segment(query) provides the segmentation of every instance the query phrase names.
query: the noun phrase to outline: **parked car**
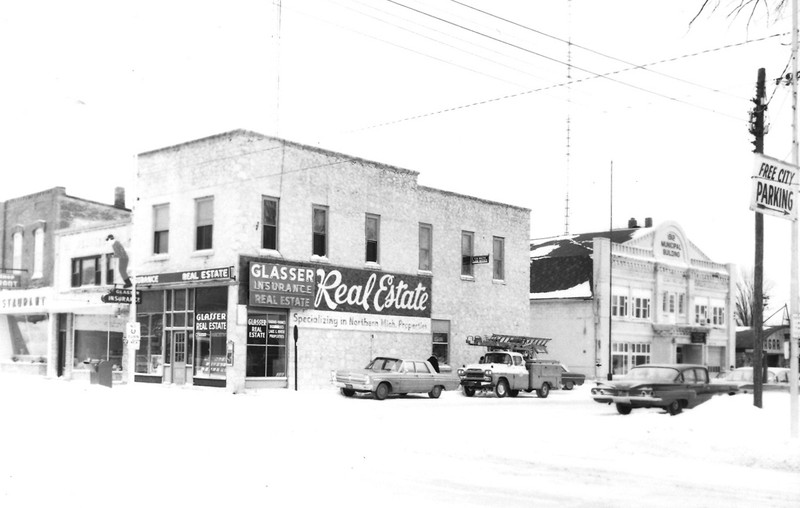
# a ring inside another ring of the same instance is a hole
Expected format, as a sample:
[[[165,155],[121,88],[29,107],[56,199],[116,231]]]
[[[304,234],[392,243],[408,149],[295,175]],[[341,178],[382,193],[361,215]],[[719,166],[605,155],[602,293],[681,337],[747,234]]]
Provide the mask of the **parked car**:
[[[727,393],[737,390],[735,386],[722,383],[711,383],[707,367],[701,365],[683,364],[647,364],[632,368],[627,375],[613,381],[599,382],[591,391],[593,399],[598,403],[615,404],[618,412],[624,415],[629,414],[633,408],[663,408],[671,415],[679,414],[684,408],[692,408],[710,399],[713,395]]]
[[[572,390],[574,386],[578,385],[579,386],[583,384],[585,380],[585,376],[586,375],[570,371],[563,363],[560,364],[561,370],[561,385],[563,389],[568,390]]]
[[[338,370],[333,373],[333,384],[340,388],[342,394],[347,397],[351,397],[356,393],[372,393],[377,400],[383,400],[390,394],[406,395],[410,393],[427,393],[432,398],[438,398],[443,390],[456,390],[460,385],[460,379],[449,369],[442,369],[442,373],[437,372],[429,362],[424,360],[377,357],[370,362],[364,369],[346,370]]]
[[[741,393],[752,393],[754,386],[753,367],[740,367],[729,372],[714,382],[725,383],[736,386],[737,390]],[[770,367],[767,371],[766,383],[762,384],[765,390],[789,390],[789,380],[788,375],[789,369],[774,368]]]

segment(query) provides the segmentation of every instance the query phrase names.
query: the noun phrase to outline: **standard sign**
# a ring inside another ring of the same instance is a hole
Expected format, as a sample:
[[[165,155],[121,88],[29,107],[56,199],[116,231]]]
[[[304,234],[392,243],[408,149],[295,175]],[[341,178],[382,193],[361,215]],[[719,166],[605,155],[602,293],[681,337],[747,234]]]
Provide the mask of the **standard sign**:
[[[779,160],[760,154],[755,154],[754,172],[752,178],[752,187],[750,209],[759,213],[768,214],[792,220],[797,220],[797,206],[795,194],[800,183],[798,175],[800,168]]]

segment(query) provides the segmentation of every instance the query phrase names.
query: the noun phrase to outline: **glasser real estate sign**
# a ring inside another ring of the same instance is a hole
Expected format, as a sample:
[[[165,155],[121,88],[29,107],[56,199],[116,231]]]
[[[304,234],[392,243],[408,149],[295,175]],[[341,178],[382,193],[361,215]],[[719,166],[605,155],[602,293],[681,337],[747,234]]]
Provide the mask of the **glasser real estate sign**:
[[[249,303],[255,306],[312,308],[315,289],[315,269],[308,267],[273,263],[251,262],[249,266]]]

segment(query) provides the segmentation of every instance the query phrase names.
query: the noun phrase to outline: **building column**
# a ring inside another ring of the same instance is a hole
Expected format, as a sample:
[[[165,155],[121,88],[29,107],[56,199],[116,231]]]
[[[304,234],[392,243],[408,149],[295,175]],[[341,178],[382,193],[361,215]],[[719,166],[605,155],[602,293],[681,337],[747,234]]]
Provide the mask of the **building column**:
[[[46,378],[57,378],[58,348],[58,313],[47,313],[48,321],[47,350],[46,362],[47,362],[46,370]]]

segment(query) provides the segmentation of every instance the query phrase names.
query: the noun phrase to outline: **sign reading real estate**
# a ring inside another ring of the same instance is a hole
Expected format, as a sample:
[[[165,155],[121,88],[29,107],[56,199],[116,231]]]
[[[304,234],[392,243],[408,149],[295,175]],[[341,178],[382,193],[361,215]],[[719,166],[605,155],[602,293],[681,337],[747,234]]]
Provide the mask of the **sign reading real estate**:
[[[227,280],[232,279],[234,275],[234,271],[233,267],[220,267],[207,269],[178,272],[174,272],[135,276],[136,285],[149,285],[182,282],[193,282],[212,281]]]
[[[195,331],[197,335],[201,337],[218,336],[225,336],[227,328],[227,312],[197,312],[195,315]]]
[[[755,154],[754,171],[752,177],[752,187],[750,205],[750,209],[756,212],[793,220],[797,219],[797,212],[796,193],[800,179],[798,175],[800,168],[779,160],[760,154]]]

